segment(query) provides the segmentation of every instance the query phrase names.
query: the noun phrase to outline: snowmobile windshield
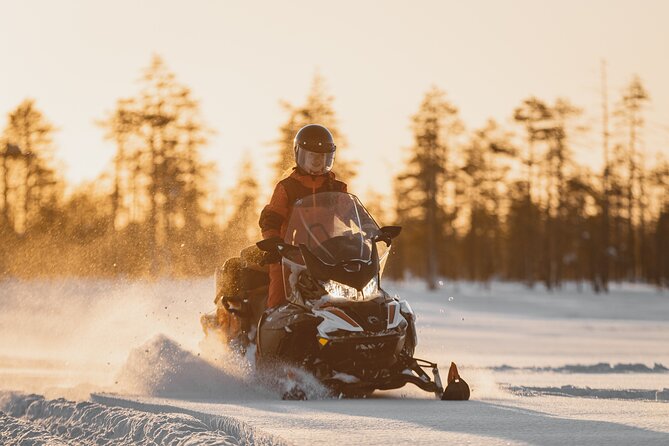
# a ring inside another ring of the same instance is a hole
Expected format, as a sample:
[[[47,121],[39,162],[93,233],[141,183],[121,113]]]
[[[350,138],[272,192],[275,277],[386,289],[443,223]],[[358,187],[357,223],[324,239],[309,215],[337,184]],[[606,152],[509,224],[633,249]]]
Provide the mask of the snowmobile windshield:
[[[379,232],[379,227],[355,195],[339,192],[323,192],[302,198],[295,203],[288,223],[285,238],[285,242],[295,246],[303,244],[317,257],[325,264],[334,265],[342,261],[357,260],[367,261],[371,260],[373,239]],[[298,263],[303,264],[303,259],[294,258]]]

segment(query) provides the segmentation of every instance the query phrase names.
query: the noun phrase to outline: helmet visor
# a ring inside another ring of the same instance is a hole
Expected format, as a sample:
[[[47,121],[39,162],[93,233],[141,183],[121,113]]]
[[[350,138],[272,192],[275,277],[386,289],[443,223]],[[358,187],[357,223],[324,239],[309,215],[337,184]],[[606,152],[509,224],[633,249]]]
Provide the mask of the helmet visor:
[[[330,171],[333,166],[335,156],[335,152],[323,153],[312,152],[298,147],[297,152],[296,160],[299,167],[309,174],[314,175],[321,175]]]

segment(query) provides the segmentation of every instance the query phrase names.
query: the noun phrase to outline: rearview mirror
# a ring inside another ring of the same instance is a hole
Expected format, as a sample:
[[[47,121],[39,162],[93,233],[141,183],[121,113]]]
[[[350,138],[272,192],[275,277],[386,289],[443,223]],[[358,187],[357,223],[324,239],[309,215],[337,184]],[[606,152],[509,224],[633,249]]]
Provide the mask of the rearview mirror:
[[[396,237],[401,233],[401,229],[403,229],[399,226],[385,226],[380,228],[381,233],[387,237],[391,239],[395,238]]]
[[[379,233],[374,237],[374,241],[381,241],[385,242],[387,246],[390,246],[391,240],[399,235],[401,231],[401,226],[384,226],[379,229]]]

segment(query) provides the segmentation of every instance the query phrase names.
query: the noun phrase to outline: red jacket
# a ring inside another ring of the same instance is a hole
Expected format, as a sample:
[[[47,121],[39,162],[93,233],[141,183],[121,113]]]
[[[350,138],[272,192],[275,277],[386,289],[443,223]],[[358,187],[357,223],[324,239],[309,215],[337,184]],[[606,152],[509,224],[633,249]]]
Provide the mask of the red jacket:
[[[261,212],[259,224],[262,232],[262,237],[265,239],[277,236],[284,237],[289,217],[292,211],[293,204],[298,200],[309,195],[328,191],[347,192],[347,186],[344,182],[336,180],[333,171],[323,175],[314,176],[302,173],[298,169],[294,169],[291,175],[279,182],[276,186],[270,201]]]
[[[321,192],[331,191],[346,192],[347,188],[346,184],[335,179],[335,175],[331,172],[324,175],[314,176],[302,173],[296,167],[292,174],[278,183],[268,205],[266,205],[261,213],[259,223],[264,239],[278,236],[283,238],[287,227],[288,219],[292,211],[293,206],[296,201],[307,196]],[[267,307],[275,307],[285,302],[285,291],[281,263],[274,263],[269,265],[270,286],[269,284]]]

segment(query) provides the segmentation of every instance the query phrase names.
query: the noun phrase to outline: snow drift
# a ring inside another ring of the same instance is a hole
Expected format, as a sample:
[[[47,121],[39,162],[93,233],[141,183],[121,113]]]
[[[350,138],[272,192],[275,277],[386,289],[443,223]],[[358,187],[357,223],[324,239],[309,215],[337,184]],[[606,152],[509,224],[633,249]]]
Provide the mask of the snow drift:
[[[71,444],[92,445],[105,445],[128,444],[143,446],[155,444],[189,446],[201,445],[208,446],[249,444],[272,445],[282,445],[282,441],[221,417],[188,414],[172,409],[170,413],[152,412],[145,409],[141,411],[126,407],[114,407],[93,402],[73,402],[62,399],[46,400],[42,396],[0,392],[0,440],[7,445],[67,445]],[[223,427],[229,428],[231,432],[226,432]]]

